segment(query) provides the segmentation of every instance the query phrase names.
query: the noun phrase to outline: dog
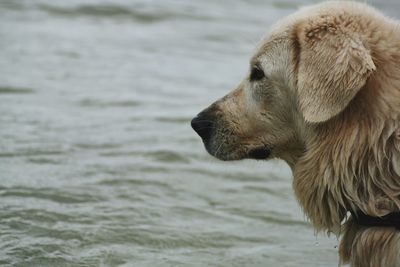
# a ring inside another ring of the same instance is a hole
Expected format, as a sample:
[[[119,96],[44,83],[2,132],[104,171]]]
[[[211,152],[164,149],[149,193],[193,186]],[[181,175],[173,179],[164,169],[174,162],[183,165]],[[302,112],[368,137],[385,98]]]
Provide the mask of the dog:
[[[248,158],[260,160],[278,158],[287,162],[293,173],[293,189],[300,205],[316,230],[333,233],[341,237],[339,249],[340,264],[349,264],[354,267],[400,267],[400,23],[385,16],[373,8],[363,3],[332,1],[304,8],[276,23],[260,43],[250,61],[249,71],[237,88],[198,114],[191,122],[192,127],[201,137],[207,151],[220,160],[238,160]]]

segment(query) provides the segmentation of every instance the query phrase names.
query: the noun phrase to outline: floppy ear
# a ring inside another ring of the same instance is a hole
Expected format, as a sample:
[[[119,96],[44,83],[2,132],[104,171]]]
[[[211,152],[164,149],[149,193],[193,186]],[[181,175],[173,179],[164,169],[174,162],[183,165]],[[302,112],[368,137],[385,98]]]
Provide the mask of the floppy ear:
[[[326,121],[343,111],[357,93],[365,84],[370,74],[376,69],[369,50],[364,45],[361,36],[353,30],[347,29],[348,24],[335,21],[335,23],[319,20],[321,21],[309,21],[298,27],[297,35],[299,47],[298,76],[298,93],[300,109],[306,121],[315,123]]]

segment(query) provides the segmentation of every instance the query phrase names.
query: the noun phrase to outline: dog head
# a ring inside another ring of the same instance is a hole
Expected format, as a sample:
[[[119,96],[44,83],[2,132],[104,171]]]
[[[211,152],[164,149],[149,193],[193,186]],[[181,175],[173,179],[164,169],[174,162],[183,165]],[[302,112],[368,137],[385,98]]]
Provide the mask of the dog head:
[[[276,24],[268,35],[261,43],[250,61],[248,74],[234,90],[197,115],[192,121],[192,127],[201,136],[208,152],[221,160],[235,160],[247,158],[264,159],[276,157],[281,158],[293,165],[306,148],[307,134],[316,125],[326,123],[347,108],[352,100],[363,87],[375,67],[368,45],[361,32],[360,27],[351,16],[346,16],[345,11],[337,10],[334,15],[325,4],[325,10],[303,10]]]

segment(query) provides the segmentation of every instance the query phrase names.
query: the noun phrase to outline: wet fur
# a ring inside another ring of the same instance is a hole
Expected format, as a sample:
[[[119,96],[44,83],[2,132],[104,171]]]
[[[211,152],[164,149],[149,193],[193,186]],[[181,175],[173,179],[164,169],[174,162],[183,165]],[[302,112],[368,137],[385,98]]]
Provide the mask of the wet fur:
[[[326,230],[338,233],[343,232],[340,253],[342,263],[350,262],[355,267],[400,266],[399,251],[400,232],[393,228],[373,228],[359,227],[350,220],[343,226],[340,226],[348,211],[360,209],[367,214],[374,216],[382,216],[388,213],[399,210],[400,206],[400,32],[397,25],[366,7],[358,8],[350,17],[352,9],[335,15],[334,20],[339,27],[347,23],[345,31],[349,31],[351,36],[359,36],[368,48],[373,60],[372,74],[367,78],[365,85],[360,87],[360,91],[352,97],[340,114],[325,122],[313,125],[306,146],[306,153],[299,159],[294,168],[294,189],[299,202],[317,230]],[[325,97],[335,97],[322,92]],[[333,72],[340,66],[332,66]],[[355,81],[353,76],[347,83]],[[370,64],[369,59],[363,64]],[[367,8],[366,14],[361,13]]]
[[[341,235],[340,253],[341,263],[349,263],[354,267],[400,267],[400,231],[393,228],[363,227],[356,225],[348,215],[349,211],[360,209],[366,214],[377,216],[400,210],[400,27],[398,22],[387,18],[367,5],[348,2],[329,2],[304,9],[277,23],[260,45],[249,65],[260,64],[269,78],[264,81],[255,83],[246,78],[234,91],[212,105],[211,112],[216,114],[217,125],[211,145],[207,148],[211,154],[223,160],[246,159],[246,153],[253,148],[267,145],[273,147],[272,157],[281,158],[289,164],[294,174],[293,187],[299,203],[317,231],[326,231]]]

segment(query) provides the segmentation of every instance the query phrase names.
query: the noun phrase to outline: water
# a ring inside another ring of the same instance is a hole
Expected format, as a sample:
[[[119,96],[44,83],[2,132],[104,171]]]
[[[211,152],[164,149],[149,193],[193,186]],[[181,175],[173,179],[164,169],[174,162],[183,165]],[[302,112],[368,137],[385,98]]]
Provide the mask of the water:
[[[83,0],[56,1],[50,0],[1,0],[0,5],[0,182],[0,266],[294,266],[337,266],[337,241],[335,237],[315,236],[312,228],[306,221],[293,196],[291,185],[291,174],[287,166],[279,161],[265,162],[248,161],[227,163],[220,162],[207,155],[199,139],[190,128],[189,121],[196,113],[235,86],[247,70],[248,60],[256,44],[272,22],[311,1],[191,1],[165,0],[105,1]],[[398,7],[397,0],[381,2],[374,3],[394,16]]]

